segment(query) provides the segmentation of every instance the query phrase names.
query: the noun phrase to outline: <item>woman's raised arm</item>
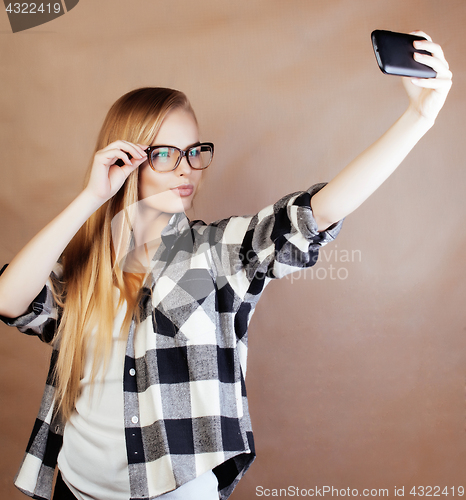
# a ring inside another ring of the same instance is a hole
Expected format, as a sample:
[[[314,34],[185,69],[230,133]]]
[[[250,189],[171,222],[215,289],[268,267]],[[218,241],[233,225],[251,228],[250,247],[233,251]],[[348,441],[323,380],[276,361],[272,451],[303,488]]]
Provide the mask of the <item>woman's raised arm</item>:
[[[438,44],[433,43],[429,36],[422,32],[412,32],[428,39],[414,42],[414,48],[430,52],[432,56],[415,53],[415,57],[418,61],[431,67],[437,72],[437,76],[431,79],[403,78],[403,82],[410,100],[408,108],[389,130],[347,166],[342,171],[311,199],[311,206],[320,231],[324,230],[332,224],[342,219],[359,207],[394,171],[425,133],[432,127],[438,114],[444,103],[452,84],[452,75],[442,49]]]
[[[84,190],[56,217],[25,245],[13,259],[0,277],[0,315],[14,318],[24,313],[30,304],[43,288],[54,266],[65,248],[84,222],[104,203],[116,193],[130,173],[142,163],[147,157],[144,152],[144,146],[133,144],[126,141],[117,141],[97,152],[94,158],[89,182]],[[113,164],[119,158],[125,162],[123,168]],[[133,159],[129,160],[125,151],[132,155]]]

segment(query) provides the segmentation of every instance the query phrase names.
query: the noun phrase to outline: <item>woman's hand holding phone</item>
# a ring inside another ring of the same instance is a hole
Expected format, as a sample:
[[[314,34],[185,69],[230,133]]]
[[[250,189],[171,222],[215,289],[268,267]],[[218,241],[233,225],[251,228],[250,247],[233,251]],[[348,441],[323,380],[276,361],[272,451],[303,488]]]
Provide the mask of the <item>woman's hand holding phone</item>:
[[[427,40],[418,40],[413,42],[415,50],[427,50],[431,55],[422,54],[415,52],[414,57],[416,61],[432,68],[437,74],[435,78],[415,78],[403,77],[403,82],[410,101],[410,107],[430,123],[434,122],[440,110],[443,106],[452,84],[452,73],[446,60],[441,46],[433,42],[430,36],[421,31],[415,31],[410,34],[421,36]]]

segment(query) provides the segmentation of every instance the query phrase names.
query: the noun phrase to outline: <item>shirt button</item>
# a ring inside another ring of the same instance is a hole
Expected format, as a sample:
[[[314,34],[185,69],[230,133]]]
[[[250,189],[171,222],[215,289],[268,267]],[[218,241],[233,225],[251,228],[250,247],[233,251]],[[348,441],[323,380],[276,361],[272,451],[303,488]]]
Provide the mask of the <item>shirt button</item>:
[[[137,424],[139,420],[137,416],[133,416],[131,420],[133,424]]]
[[[134,368],[132,368],[129,370],[129,374],[132,376],[135,376],[136,372]]]

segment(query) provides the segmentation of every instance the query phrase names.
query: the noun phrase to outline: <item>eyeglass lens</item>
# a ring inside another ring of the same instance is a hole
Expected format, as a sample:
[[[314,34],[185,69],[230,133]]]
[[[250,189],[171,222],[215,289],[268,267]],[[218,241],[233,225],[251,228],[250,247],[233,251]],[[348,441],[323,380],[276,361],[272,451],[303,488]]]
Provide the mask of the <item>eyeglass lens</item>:
[[[159,147],[151,150],[151,162],[154,169],[161,172],[173,170],[181,154],[178,149],[171,147]],[[208,145],[200,145],[190,148],[186,153],[187,160],[192,169],[205,169],[211,162],[213,153],[212,148]]]

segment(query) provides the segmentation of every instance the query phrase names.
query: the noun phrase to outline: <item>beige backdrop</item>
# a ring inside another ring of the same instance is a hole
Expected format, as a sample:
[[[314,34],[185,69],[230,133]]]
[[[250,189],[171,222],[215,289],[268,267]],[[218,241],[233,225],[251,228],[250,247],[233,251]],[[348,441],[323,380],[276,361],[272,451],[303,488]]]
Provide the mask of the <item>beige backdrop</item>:
[[[216,157],[190,217],[210,221],[231,215],[252,214],[286,194],[329,179],[390,126],[408,104],[399,78],[382,75],[377,66],[369,38],[373,28],[405,31],[421,28],[442,44],[454,74],[452,92],[435,125],[400,168],[357,212],[348,217],[336,242],[324,249],[322,261],[306,273],[269,284],[250,326],[250,353],[247,380],[258,458],[231,498],[253,500],[262,488],[317,487],[390,489],[405,487],[406,498],[412,486],[442,486],[466,486],[465,381],[466,342],[464,193],[466,176],[464,156],[466,0],[458,0],[117,0],[83,0],[67,15],[29,31],[12,35],[5,12],[0,13],[1,105],[0,263],[8,262],[23,245],[78,194],[99,128],[108,108],[122,94],[138,86],[171,86],[187,92],[198,115],[203,139],[216,143]],[[1,324],[0,497],[11,500],[25,498],[11,485],[38,411],[48,365],[49,347]]]

